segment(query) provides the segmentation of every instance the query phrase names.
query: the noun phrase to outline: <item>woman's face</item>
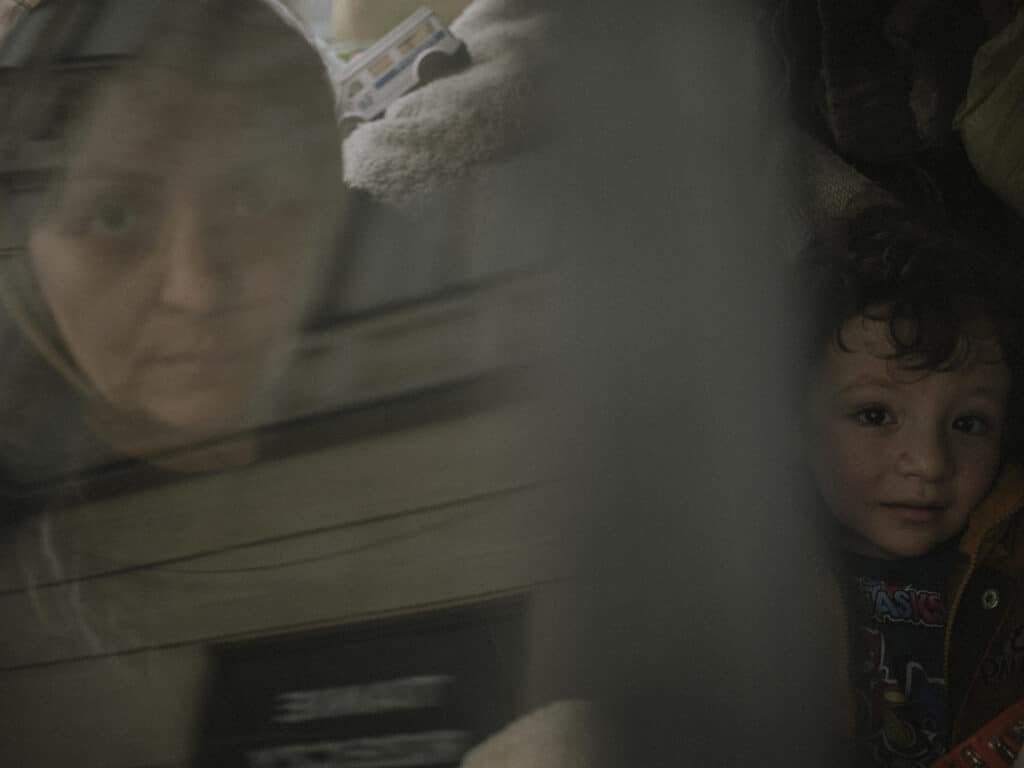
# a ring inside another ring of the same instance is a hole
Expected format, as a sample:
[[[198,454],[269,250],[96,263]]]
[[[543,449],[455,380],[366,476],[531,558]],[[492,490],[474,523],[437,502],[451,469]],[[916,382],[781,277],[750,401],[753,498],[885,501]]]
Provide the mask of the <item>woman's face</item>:
[[[300,318],[315,258],[327,244],[336,203],[326,192],[325,175],[341,171],[323,157],[323,142],[309,139],[310,128],[296,109],[271,105],[254,88],[203,86],[182,73],[153,65],[107,82],[77,126],[65,176],[31,233],[29,247],[36,280],[70,354],[95,390],[117,410],[136,414],[190,434],[206,436],[245,425],[283,367]]]

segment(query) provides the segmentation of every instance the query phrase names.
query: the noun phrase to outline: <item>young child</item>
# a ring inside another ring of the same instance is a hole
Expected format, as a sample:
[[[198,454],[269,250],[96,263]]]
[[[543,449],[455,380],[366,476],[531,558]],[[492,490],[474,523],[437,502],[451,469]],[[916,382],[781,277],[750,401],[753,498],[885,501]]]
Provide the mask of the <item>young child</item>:
[[[849,638],[846,650],[856,717],[857,765],[927,766],[1024,695],[1024,515],[1024,472],[1015,462],[1021,378],[1019,271],[1012,262],[971,246],[938,227],[915,222],[907,210],[886,206],[870,208],[850,219],[841,233],[813,244],[803,265],[802,290],[811,303],[806,421],[808,457],[818,491],[830,511]]]

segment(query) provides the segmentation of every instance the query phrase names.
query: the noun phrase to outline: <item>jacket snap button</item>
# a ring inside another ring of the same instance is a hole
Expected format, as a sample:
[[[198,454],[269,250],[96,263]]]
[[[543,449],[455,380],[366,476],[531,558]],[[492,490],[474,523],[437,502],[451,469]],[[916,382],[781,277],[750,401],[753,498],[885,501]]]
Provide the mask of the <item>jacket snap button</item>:
[[[994,609],[999,605],[1000,599],[999,593],[996,589],[990,588],[984,591],[981,598],[983,608],[986,610],[990,610]]]

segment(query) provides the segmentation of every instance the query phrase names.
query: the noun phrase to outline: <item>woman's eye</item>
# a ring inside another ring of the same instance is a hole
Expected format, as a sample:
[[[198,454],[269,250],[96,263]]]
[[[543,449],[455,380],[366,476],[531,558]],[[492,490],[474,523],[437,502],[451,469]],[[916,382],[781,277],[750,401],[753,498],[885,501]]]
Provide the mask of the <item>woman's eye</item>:
[[[85,241],[91,241],[98,245],[105,243],[116,244],[122,241],[132,241],[145,235],[147,228],[153,223],[155,206],[143,193],[74,193],[68,196],[63,206],[57,211],[58,221],[62,221],[65,231],[73,237]]]
[[[89,228],[92,233],[102,237],[119,238],[130,236],[138,227],[141,219],[139,210],[131,204],[125,201],[107,201],[99,204],[93,214],[89,223]]]
[[[882,426],[894,423],[895,420],[890,412],[885,407],[879,406],[867,406],[856,411],[855,416],[856,420],[860,423],[867,426]]]
[[[989,420],[982,416],[975,414],[967,414],[956,418],[953,423],[953,429],[971,435],[976,435],[985,434],[990,431],[991,427]]]

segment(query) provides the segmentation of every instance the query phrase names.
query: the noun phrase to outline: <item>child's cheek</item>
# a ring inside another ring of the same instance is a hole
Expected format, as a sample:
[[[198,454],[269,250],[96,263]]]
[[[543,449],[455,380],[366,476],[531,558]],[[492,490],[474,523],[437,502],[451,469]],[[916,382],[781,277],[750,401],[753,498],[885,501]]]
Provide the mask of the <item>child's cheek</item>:
[[[812,446],[811,465],[816,485],[823,500],[837,518],[844,521],[850,512],[863,506],[866,500],[866,494],[874,482],[874,465],[879,459],[878,448],[866,445],[862,435],[850,429],[847,425],[832,421],[823,423]]]

